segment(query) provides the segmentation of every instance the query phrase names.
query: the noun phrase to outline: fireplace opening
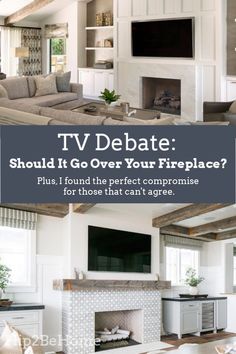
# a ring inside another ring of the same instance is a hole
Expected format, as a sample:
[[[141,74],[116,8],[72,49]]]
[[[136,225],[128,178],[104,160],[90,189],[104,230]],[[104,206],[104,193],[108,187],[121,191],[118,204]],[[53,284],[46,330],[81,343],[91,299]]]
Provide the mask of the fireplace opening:
[[[157,110],[161,112],[176,115],[181,115],[181,80],[174,79],[154,78],[150,78],[145,77],[142,78],[143,102],[143,109],[152,109]]]
[[[96,352],[120,348],[136,345],[143,344],[143,310],[131,310],[129,311],[121,311],[103,312],[99,312],[95,313],[95,350]]]

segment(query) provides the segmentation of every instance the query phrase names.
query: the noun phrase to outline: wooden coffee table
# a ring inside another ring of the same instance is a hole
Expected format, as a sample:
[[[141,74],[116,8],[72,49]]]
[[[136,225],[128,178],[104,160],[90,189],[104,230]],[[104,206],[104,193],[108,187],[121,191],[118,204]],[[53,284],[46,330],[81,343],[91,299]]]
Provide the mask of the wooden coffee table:
[[[95,116],[101,115],[102,116],[111,117],[111,118],[123,120],[123,117],[128,115],[121,110],[120,106],[111,107],[107,107],[103,102],[90,102],[73,109],[72,110],[73,112],[77,112]],[[135,118],[145,120],[149,120],[157,118],[160,118],[160,112],[156,110],[142,109],[134,108],[130,108],[130,112],[136,109],[136,113],[132,114],[130,118]],[[92,107],[94,107],[94,111],[91,111],[88,109]]]

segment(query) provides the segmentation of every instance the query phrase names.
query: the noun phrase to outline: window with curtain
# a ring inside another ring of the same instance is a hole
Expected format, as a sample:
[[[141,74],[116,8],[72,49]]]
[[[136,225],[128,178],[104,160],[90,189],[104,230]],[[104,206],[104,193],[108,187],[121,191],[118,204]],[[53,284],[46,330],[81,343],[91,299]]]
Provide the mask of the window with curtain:
[[[184,286],[185,275],[188,268],[194,268],[198,274],[199,266],[200,252],[203,246],[203,242],[198,240],[194,240],[189,238],[184,238],[166,235],[167,236],[162,236],[162,240],[164,256],[165,273],[166,279],[171,281],[174,286]]]
[[[35,280],[36,266],[35,262],[36,258],[36,226],[37,214],[10,209],[0,208],[0,261],[11,269],[11,274],[9,290],[12,291],[32,291],[35,287]]]
[[[16,76],[18,71],[18,58],[14,57],[13,53],[13,49],[19,47],[21,47],[21,29],[17,28],[1,27],[1,71],[7,75],[8,76]]]

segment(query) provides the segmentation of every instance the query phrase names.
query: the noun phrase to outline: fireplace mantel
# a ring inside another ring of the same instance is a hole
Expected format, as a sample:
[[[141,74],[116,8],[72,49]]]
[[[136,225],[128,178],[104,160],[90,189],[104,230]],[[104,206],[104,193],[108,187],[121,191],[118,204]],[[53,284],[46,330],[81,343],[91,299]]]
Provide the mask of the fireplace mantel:
[[[146,290],[151,289],[158,290],[171,289],[171,282],[167,281],[134,281],[130,280],[126,281],[120,280],[88,280],[66,279],[60,280],[54,280],[53,285],[53,290],[64,291],[81,291],[87,289],[92,289],[90,290],[101,288],[108,289],[128,289],[132,290],[137,289],[144,289]]]

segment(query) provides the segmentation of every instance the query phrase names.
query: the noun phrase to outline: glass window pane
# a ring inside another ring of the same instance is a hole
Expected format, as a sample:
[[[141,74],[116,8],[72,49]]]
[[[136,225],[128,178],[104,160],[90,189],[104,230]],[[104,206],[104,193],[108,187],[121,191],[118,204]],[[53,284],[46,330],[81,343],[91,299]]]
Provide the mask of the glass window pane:
[[[55,72],[66,72],[67,59],[66,52],[66,39],[64,38],[56,38],[50,40],[50,53],[51,51],[50,59],[50,70],[52,73]]]

